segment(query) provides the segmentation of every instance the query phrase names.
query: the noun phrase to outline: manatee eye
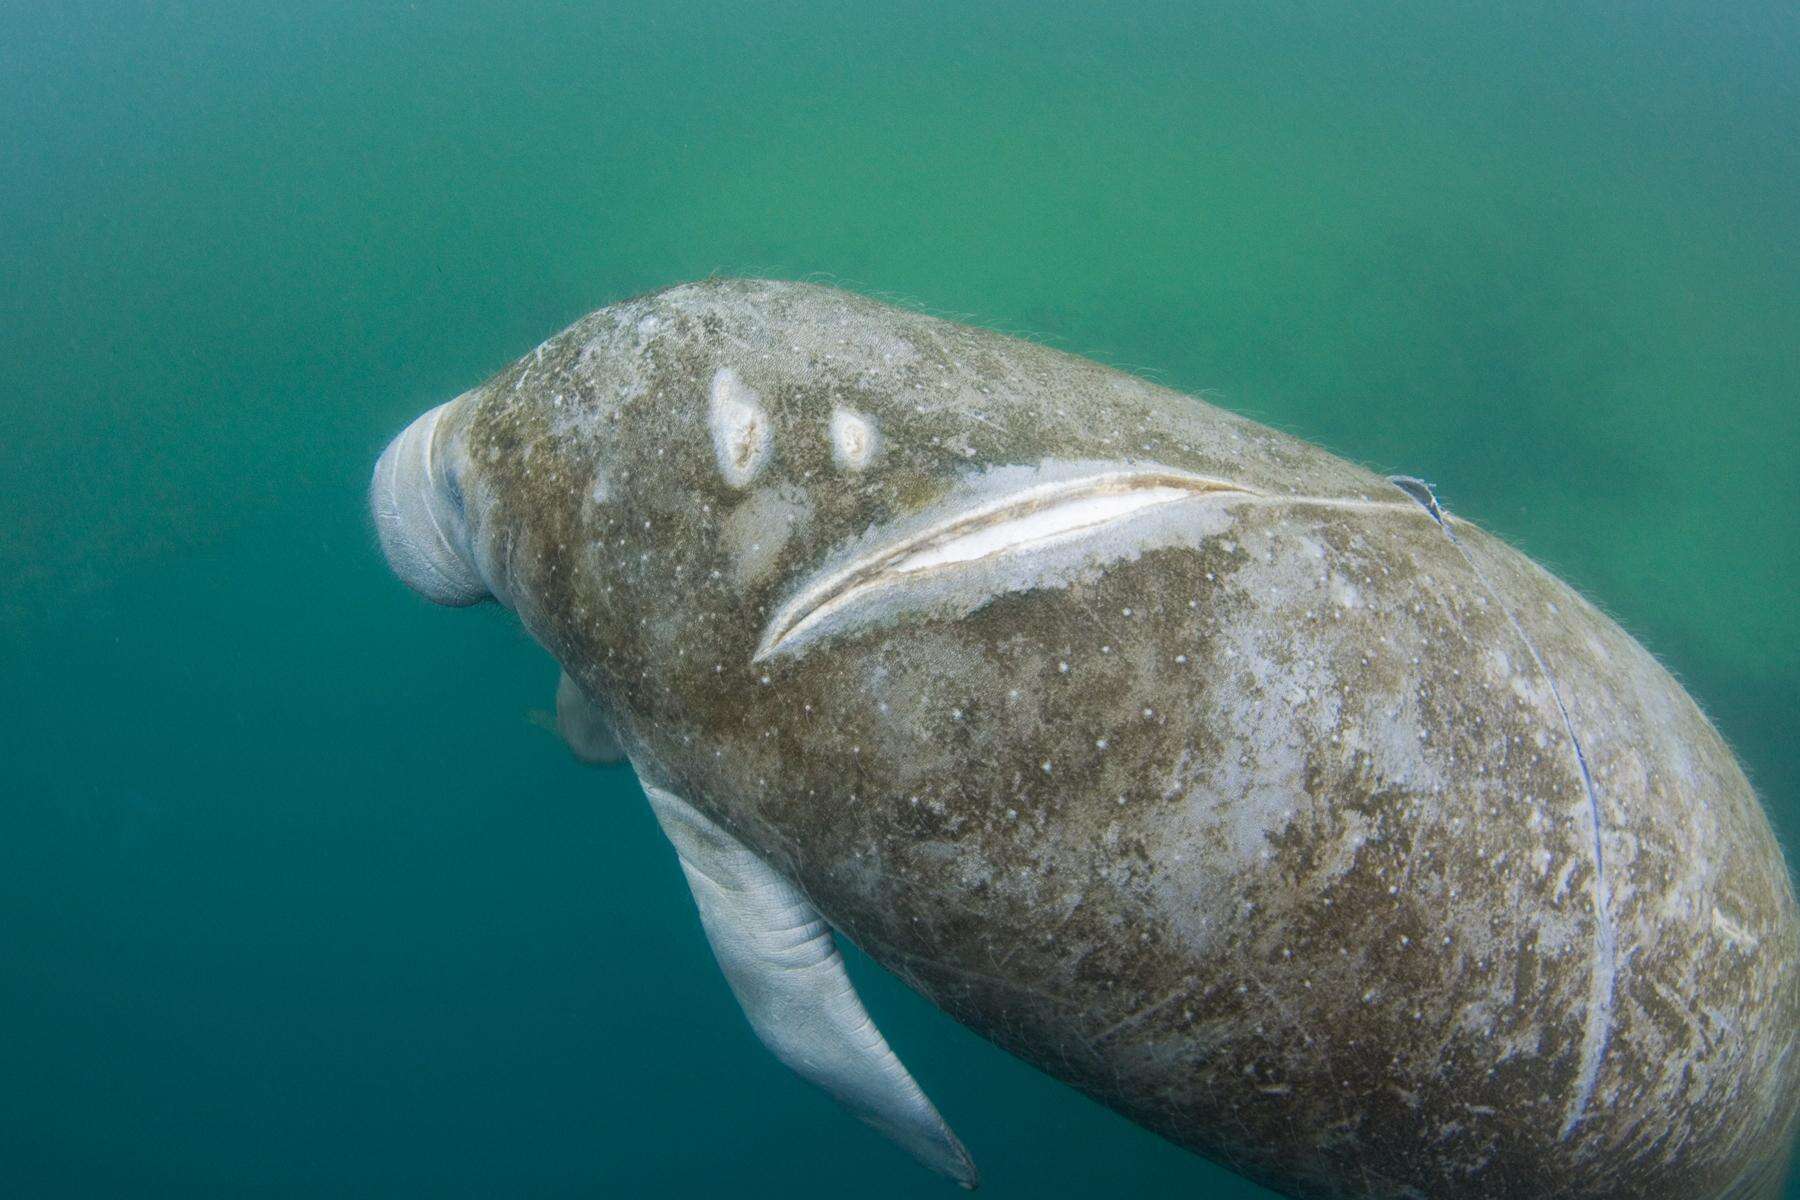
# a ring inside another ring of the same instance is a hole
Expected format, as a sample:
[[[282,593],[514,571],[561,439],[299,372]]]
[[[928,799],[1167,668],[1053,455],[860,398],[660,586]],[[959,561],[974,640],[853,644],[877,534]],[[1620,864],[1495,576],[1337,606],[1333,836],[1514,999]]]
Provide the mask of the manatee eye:
[[[448,503],[455,516],[460,520],[465,517],[465,501],[458,471],[452,463],[441,459],[437,452],[437,441],[442,422],[438,419],[446,405],[432,411],[432,419],[422,456],[427,481],[437,484],[436,490]]]
[[[460,518],[466,517],[464,493],[460,482],[459,473],[453,469],[445,470],[442,476],[443,493],[455,514]]]

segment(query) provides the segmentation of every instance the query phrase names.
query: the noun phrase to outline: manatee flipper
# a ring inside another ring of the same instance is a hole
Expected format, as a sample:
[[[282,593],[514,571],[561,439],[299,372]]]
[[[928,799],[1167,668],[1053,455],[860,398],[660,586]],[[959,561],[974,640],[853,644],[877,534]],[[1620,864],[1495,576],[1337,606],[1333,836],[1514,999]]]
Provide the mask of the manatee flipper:
[[[586,695],[565,671],[560,676],[556,694],[556,729],[577,759],[586,764],[608,764],[620,762],[625,757],[608,716]]]
[[[645,790],[661,827],[675,847],[716,957],[754,1032],[783,1063],[833,1096],[856,1116],[894,1140],[925,1165],[972,1189],[980,1177],[965,1149],[886,1042],[857,996],[829,927],[801,893],[735,838],[674,794],[645,783]]]

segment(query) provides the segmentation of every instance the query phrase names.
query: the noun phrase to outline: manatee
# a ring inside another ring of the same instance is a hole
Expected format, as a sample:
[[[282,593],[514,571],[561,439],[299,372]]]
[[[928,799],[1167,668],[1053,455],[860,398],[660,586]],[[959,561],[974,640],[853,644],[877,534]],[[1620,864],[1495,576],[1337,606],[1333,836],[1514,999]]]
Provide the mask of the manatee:
[[[411,589],[442,605],[504,604],[561,666],[556,722],[586,761],[629,759],[690,884],[705,933],[754,1031],[781,1059],[939,1173],[973,1187],[971,1157],[879,1032],[848,982],[835,937],[844,936],[964,1025],[1149,1129],[1290,1197],[1633,1197],[1639,1200],[1765,1200],[1780,1189],[1800,1108],[1800,916],[1778,842],[1735,757],[1672,675],[1589,601],[1406,478],[1385,478],[1204,402],[1043,346],[807,284],[719,279],[667,290],[593,312],[482,385],[420,416],[380,456],[371,501],[387,561]]]

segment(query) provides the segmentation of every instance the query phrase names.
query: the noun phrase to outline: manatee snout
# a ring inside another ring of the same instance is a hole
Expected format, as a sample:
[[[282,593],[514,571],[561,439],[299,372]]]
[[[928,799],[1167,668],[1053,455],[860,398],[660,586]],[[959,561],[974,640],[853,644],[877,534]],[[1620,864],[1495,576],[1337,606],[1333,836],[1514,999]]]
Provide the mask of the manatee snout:
[[[396,437],[380,456],[371,485],[370,503],[383,551],[392,570],[408,587],[436,604],[458,607],[472,605],[489,598],[492,593],[477,564],[463,489],[460,441],[446,428],[444,419],[456,402],[452,401],[425,412]]]

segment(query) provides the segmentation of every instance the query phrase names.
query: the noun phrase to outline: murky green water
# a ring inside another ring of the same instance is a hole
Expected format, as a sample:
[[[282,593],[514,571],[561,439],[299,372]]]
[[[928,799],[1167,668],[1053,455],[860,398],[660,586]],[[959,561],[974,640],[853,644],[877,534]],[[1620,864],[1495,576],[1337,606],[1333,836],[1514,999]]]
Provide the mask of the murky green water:
[[[1447,505],[1498,530],[1585,589],[1675,668],[1739,750],[1790,847],[1800,829],[1800,11],[1786,3],[1475,7],[1443,4],[1053,5],[116,3],[0,4],[0,1182],[6,1196],[324,1196],[713,1195],[944,1196],[947,1191],[785,1072],[753,1042],[712,965],[672,858],[627,778],[579,770],[528,713],[549,703],[555,670],[502,613],[431,610],[387,576],[362,505],[373,456],[396,429],[588,310],[642,289],[717,272],[819,277],[1034,336],[1150,374],[1381,468],[1431,477]],[[1260,1195],[987,1047],[862,960],[852,965],[886,1031],[970,1145],[995,1197]]]

